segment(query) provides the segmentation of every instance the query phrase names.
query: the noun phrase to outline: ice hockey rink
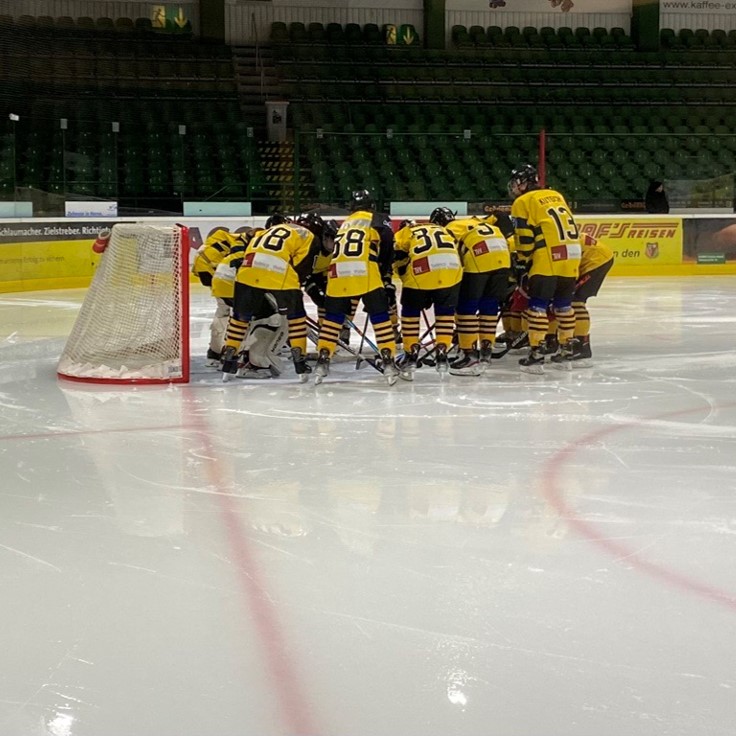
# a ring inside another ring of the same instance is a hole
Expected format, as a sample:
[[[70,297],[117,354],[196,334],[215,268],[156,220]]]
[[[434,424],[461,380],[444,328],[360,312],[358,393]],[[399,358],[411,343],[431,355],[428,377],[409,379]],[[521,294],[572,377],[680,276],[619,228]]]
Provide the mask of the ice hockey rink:
[[[0,295],[0,627],[0,735],[14,736],[734,736],[736,726],[736,282],[735,278],[610,279],[592,302],[594,369],[521,375],[511,354],[481,378],[440,377],[431,368],[420,371],[415,382],[388,387],[379,374],[345,357],[321,387],[285,380],[225,383],[202,365],[212,304],[202,291],[193,296],[194,376],[188,386],[115,388],[57,381],[55,365],[83,296],[82,290]]]

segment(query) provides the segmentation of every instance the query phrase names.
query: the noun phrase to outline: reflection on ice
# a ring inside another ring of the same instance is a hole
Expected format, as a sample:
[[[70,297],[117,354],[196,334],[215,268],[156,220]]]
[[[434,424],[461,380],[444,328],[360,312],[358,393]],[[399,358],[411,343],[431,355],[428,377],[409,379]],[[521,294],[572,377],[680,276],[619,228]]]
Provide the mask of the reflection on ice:
[[[318,391],[291,380],[227,384],[203,367],[189,387],[108,389],[56,382],[53,370],[74,303],[74,294],[1,299],[0,373],[3,426],[0,438],[0,574],[6,594],[0,616],[6,635],[0,665],[0,732],[15,736],[128,736],[132,731],[164,735],[317,733],[350,736],[454,734],[468,736],[708,734],[730,736],[736,717],[733,621],[736,593],[731,561],[736,550],[733,442],[736,431],[733,336],[723,329],[736,305],[731,279],[612,281],[593,305],[596,368],[586,371],[521,377],[510,355],[482,379],[441,380],[431,371],[391,388],[346,360]],[[194,302],[194,351],[203,356],[211,305],[200,295]]]

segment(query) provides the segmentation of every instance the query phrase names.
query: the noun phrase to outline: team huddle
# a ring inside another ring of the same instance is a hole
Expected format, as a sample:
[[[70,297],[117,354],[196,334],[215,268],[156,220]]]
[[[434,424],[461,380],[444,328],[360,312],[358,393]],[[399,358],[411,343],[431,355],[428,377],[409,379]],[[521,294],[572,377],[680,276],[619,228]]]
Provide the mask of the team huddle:
[[[301,381],[323,382],[338,346],[360,358],[364,343],[372,349],[373,357],[366,360],[392,385],[400,378],[410,381],[423,364],[454,375],[481,376],[493,361],[514,349],[529,348],[519,364],[522,371],[542,374],[546,360],[560,368],[588,365],[591,357],[588,298],[596,295],[614,260],[609,247],[579,232],[571,211],[560,192],[540,187],[535,167],[526,164],[512,172],[508,190],[514,198],[510,216],[498,211],[479,217],[457,217],[446,206],[434,209],[427,222],[402,221],[395,234],[388,217],[377,213],[370,191],[354,191],[347,216],[341,224],[310,212],[292,220],[283,215],[272,215],[262,228],[235,235],[223,230],[213,234],[198,252],[192,269],[217,300],[217,311],[212,324],[208,361],[222,370],[224,380],[236,374],[246,378],[268,378],[281,374],[280,351],[287,339],[294,368]],[[309,318],[303,302],[306,293],[317,307],[317,320]],[[353,323],[360,302],[367,316],[362,329]],[[357,351],[348,344],[351,329],[360,335],[361,344]],[[307,340],[316,343],[316,364],[308,361]],[[365,333],[370,319],[375,342]],[[394,277],[401,281],[398,305]],[[503,321],[503,333],[497,336],[499,319]]]

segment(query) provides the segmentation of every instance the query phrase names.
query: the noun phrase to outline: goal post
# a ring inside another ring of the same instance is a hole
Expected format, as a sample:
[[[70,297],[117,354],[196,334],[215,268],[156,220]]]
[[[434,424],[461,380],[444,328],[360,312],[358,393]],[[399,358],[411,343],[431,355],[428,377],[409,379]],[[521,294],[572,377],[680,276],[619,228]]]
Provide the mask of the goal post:
[[[115,224],[56,370],[60,378],[96,383],[144,384],[189,382],[189,245],[187,228],[180,226],[164,227],[141,224]]]

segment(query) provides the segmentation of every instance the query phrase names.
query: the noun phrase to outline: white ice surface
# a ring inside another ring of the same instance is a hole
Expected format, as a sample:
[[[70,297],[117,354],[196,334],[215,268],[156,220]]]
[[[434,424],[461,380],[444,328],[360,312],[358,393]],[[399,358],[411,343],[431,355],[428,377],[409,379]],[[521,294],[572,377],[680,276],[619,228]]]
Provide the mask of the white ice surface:
[[[59,382],[54,367],[82,296],[80,291],[0,296],[0,736],[734,736],[736,724],[736,278],[695,279],[610,280],[591,305],[595,369],[535,377],[519,373],[510,355],[483,378],[440,378],[430,369],[390,389],[370,367],[359,371],[346,358],[320,388],[287,380],[223,384],[202,366],[212,303],[199,291],[193,301],[195,374],[189,387],[103,388]]]

